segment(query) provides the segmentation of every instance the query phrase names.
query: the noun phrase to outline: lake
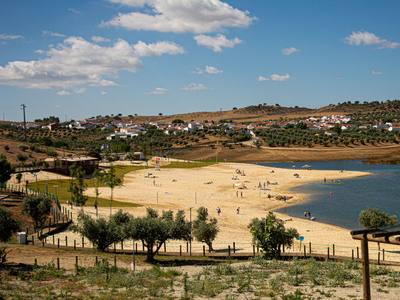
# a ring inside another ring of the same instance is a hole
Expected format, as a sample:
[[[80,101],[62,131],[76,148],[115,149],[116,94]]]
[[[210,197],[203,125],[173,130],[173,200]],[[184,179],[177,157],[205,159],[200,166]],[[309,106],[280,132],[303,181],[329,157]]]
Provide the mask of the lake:
[[[310,211],[312,216],[316,217],[316,221],[332,224],[351,230],[361,228],[358,224],[358,217],[361,211],[366,209],[370,206],[378,209],[387,213],[397,215],[400,221],[400,183],[400,165],[378,165],[362,164],[361,160],[354,161],[332,161],[322,162],[310,161],[291,163],[258,163],[258,165],[271,166],[281,168],[293,168],[294,164],[298,169],[305,165],[311,165],[313,170],[340,170],[359,171],[368,172],[371,168],[372,175],[342,180],[343,184],[323,184],[323,181],[307,183],[290,189],[291,192],[305,194],[307,195],[307,200],[301,203],[277,209],[276,212],[284,213],[294,217],[304,218],[304,211]]]

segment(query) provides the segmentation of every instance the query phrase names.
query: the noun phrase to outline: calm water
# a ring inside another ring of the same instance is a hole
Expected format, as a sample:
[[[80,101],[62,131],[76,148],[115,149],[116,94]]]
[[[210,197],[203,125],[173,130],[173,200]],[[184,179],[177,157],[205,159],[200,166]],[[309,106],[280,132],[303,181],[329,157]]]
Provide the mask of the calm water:
[[[362,164],[361,161],[340,161],[318,162],[306,161],[308,162],[286,163],[266,163],[261,165],[283,168],[294,169],[294,165],[299,168],[306,164],[312,165],[312,169],[319,170],[338,170],[361,171],[367,172],[370,168],[373,175],[341,180],[344,184],[334,184],[324,185],[322,180],[318,182],[312,182],[292,188],[290,192],[297,193],[307,194],[307,201],[276,210],[278,212],[285,213],[294,217],[304,217],[304,211],[310,211],[312,216],[316,217],[316,220],[322,222],[340,226],[349,229],[355,229],[360,228],[358,224],[358,217],[360,212],[370,206],[390,214],[396,214],[400,221],[400,165],[374,165]]]

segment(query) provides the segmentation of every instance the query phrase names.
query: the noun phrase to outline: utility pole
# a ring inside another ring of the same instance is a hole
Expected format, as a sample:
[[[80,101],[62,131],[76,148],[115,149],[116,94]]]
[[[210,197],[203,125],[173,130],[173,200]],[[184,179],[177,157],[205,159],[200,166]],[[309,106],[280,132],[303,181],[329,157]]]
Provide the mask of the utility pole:
[[[27,142],[26,126],[26,121],[25,110],[26,106],[27,105],[23,104],[21,105],[23,110],[24,124],[24,132],[25,142]]]
[[[220,108],[220,121],[222,121],[222,108]]]

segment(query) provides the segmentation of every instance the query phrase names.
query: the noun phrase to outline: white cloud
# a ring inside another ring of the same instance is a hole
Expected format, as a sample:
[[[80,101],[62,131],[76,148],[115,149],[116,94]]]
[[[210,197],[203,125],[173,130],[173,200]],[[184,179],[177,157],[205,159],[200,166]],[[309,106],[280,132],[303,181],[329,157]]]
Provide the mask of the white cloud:
[[[159,42],[151,44],[147,44],[141,41],[140,41],[135,45],[133,46],[136,52],[139,56],[150,56],[155,55],[159,56],[165,53],[171,54],[172,55],[177,54],[181,54],[185,53],[185,51],[182,46],[176,44],[172,42],[166,41]]]
[[[249,12],[236,9],[228,4],[217,0],[187,1],[169,0],[171,1],[159,0],[109,0],[110,2],[138,8],[144,8],[144,12],[120,13],[111,20],[106,22],[102,21],[101,26],[109,26],[122,27],[129,30],[147,30],[163,32],[173,32],[177,33],[192,32],[197,34],[211,32],[220,31],[224,28],[233,27],[247,27],[251,25],[255,17],[249,17]]]
[[[205,72],[209,73],[210,74],[216,74],[223,73],[223,71],[222,70],[218,70],[218,69],[214,67],[206,66],[206,68]]]
[[[79,94],[80,94],[85,92],[86,88],[82,88],[80,89],[73,89],[74,93]]]
[[[372,74],[375,75],[381,75],[382,73],[383,72],[378,72],[372,71]]]
[[[0,34],[0,40],[14,40],[20,38],[24,38],[20,35],[12,35]]]
[[[335,78],[338,80],[342,80],[344,78],[340,77]]]
[[[36,53],[43,54],[44,52],[45,51],[38,49],[40,50],[35,50],[34,52]]]
[[[45,35],[49,35],[59,37],[65,37],[67,36],[59,33],[55,33],[50,31],[44,30],[43,33]]]
[[[290,75],[286,73],[285,75],[281,75],[273,74],[268,78],[267,78],[260,76],[259,77],[257,80],[258,81],[265,81],[269,80],[276,81],[287,81],[289,79],[293,79]]]
[[[293,47],[289,47],[291,48],[286,48],[281,50],[282,54],[285,55],[289,55],[295,52],[301,51],[299,50],[301,49],[297,49]]]
[[[218,70],[217,68],[209,66],[208,67],[207,65],[205,70],[199,69],[201,68],[196,68],[196,71],[191,71],[191,73],[198,74],[203,74],[205,72],[211,74],[216,74],[223,73],[223,71],[222,70]]]
[[[134,46],[121,39],[117,40],[111,47],[102,47],[98,45],[87,41],[79,37],[69,37],[55,47],[52,47],[46,52],[47,58],[29,62],[19,61],[10,62],[4,67],[0,67],[0,84],[24,88],[45,89],[65,89],[80,85],[99,86],[117,86],[118,84],[112,81],[103,79],[103,75],[117,78],[119,70],[125,70],[133,73],[142,68],[143,64],[139,57],[140,53],[137,52]],[[157,46],[160,42],[150,47],[156,55],[179,52],[170,47]],[[141,46],[145,48],[145,43]],[[174,44],[176,48],[180,48]]]
[[[157,95],[161,94],[165,94],[166,91],[170,91],[168,89],[160,88],[155,88],[155,90],[151,92],[145,93],[146,94],[159,94]]]
[[[102,96],[103,95],[107,95],[107,92],[103,91],[101,91]]]
[[[72,94],[64,90],[61,91],[57,92],[57,95],[63,96],[67,95],[71,95]]]
[[[236,44],[242,43],[242,40],[241,40],[236,37],[235,39],[231,40],[227,39],[225,35],[219,34],[218,33],[216,37],[212,37],[204,35],[199,35],[194,37],[198,45],[208,46],[207,47],[215,52],[222,52],[221,46],[222,47],[227,47],[232,48]]]
[[[69,8],[68,10],[77,14],[81,14],[81,12],[76,10],[72,8]]]
[[[393,49],[399,47],[400,47],[400,43],[394,42],[389,41],[376,36],[375,34],[364,31],[360,31],[358,32],[352,32],[352,34],[344,39],[344,43],[351,45],[357,45],[355,46],[364,45],[379,45],[378,49],[388,48]]]
[[[182,90],[212,90],[215,88],[209,88],[205,86],[203,85],[205,84],[198,84],[192,83],[187,86],[180,88]]]
[[[204,72],[205,71],[199,68],[196,68],[196,71],[191,71],[191,73],[198,74],[203,74]]]
[[[108,39],[98,36],[92,36],[92,40],[95,42],[110,42],[110,39]]]
[[[271,79],[267,78],[264,78],[266,77],[259,76],[257,79],[257,81],[263,82],[261,81],[267,81]]]

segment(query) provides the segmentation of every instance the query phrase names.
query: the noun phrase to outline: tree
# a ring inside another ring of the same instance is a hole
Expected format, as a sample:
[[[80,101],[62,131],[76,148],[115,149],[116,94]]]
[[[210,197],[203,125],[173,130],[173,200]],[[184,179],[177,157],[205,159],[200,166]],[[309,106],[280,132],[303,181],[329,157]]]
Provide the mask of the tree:
[[[17,157],[18,161],[20,161],[23,165],[25,162],[28,158],[27,156],[20,153],[16,155],[18,156]]]
[[[182,240],[189,241],[191,238],[190,223],[185,220],[185,215],[183,210],[179,210],[174,219],[172,210],[162,212],[161,218],[153,208],[147,208],[147,215],[143,217],[132,218],[132,220],[126,225],[126,235],[130,238],[136,240],[141,240],[147,248],[147,261],[153,261],[155,256],[161,247],[166,241],[171,239],[176,240]]]
[[[87,184],[84,183],[84,176],[85,172],[83,171],[81,166],[78,166],[75,162],[73,165],[69,167],[70,173],[72,179],[70,183],[70,185],[67,191],[72,193],[71,194],[71,201],[75,200],[77,204],[78,205],[83,207],[88,199],[88,197],[83,194],[86,189],[87,189]],[[74,181],[74,176],[77,180],[76,184]]]
[[[358,218],[359,225],[367,229],[381,227],[386,226],[397,225],[398,221],[396,215],[394,215],[390,216],[390,215],[384,212],[379,212],[379,209],[370,207],[368,207],[367,210],[363,210],[359,215],[359,220]]]
[[[22,173],[18,173],[15,177],[19,185],[21,183],[22,175]]]
[[[335,124],[335,125],[332,130],[332,131],[336,132],[339,136],[341,134],[342,130],[340,124]]]
[[[204,207],[199,207],[197,210],[197,217],[195,221],[194,219],[193,226],[193,234],[197,241],[200,242],[205,243],[209,246],[209,250],[213,250],[212,247],[212,242],[216,237],[219,231],[217,224],[217,218],[209,218],[208,211],[206,211]]]
[[[105,173],[98,169],[97,169],[93,172],[93,176],[96,180],[95,187],[96,203],[98,199],[98,197],[101,192],[99,192],[98,188],[99,186],[104,180]]]
[[[108,219],[104,218],[94,219],[87,215],[83,214],[83,212],[79,212],[78,217],[78,223],[70,226],[70,230],[83,236],[93,243],[93,244],[99,251],[103,251],[111,245],[118,242],[123,241],[125,237],[124,230],[124,226],[132,217],[127,213],[123,213],[121,209],[117,214],[108,217]]]
[[[32,218],[35,223],[35,228],[37,229],[39,225],[43,223],[47,219],[52,203],[51,199],[46,197],[42,195],[27,195],[23,200],[21,213],[27,215]]]
[[[278,219],[274,216],[272,212],[269,212],[267,219],[263,218],[263,219],[254,218],[247,227],[250,228],[253,235],[253,242],[262,249],[261,251],[265,259],[280,258],[281,245],[291,247],[293,243],[293,239],[299,237],[299,235],[296,229],[291,228],[285,229],[283,221]]]
[[[0,155],[0,183],[6,183],[11,177],[12,172],[13,174],[13,168],[9,162],[7,160],[5,155]]]
[[[15,233],[19,230],[21,224],[20,220],[13,219],[10,211],[5,209],[4,206],[0,205],[0,241],[3,242],[7,242],[12,236]]]
[[[177,124],[182,123],[180,124],[184,123],[184,120],[178,118],[174,119],[171,123],[173,124]]]
[[[113,191],[114,187],[119,185],[123,182],[122,181],[119,177],[116,176],[115,171],[115,167],[111,165],[109,171],[104,177],[105,183],[109,186],[111,190],[110,201],[110,216],[111,214],[112,205],[113,197]]]

